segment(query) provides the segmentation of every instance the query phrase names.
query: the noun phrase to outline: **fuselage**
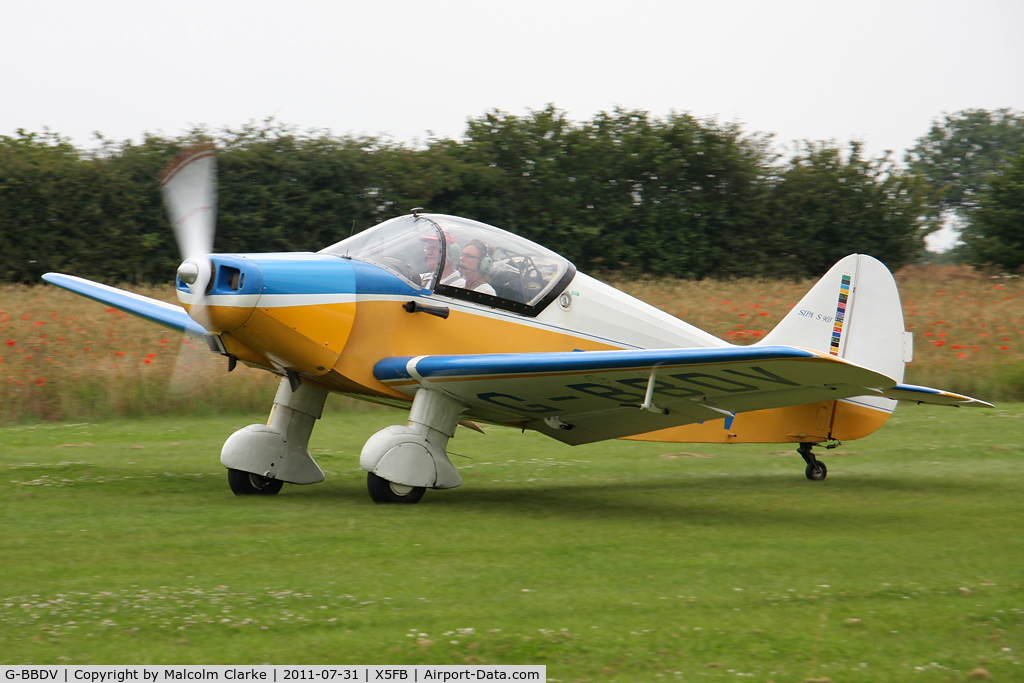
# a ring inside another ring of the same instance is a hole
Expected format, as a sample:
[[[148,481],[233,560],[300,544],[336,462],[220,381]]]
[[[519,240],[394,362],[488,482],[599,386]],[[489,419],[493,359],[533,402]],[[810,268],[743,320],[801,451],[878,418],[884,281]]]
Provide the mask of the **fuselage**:
[[[182,280],[177,281],[178,297],[190,315],[219,338],[223,353],[245,363],[336,392],[391,405],[408,405],[410,397],[379,381],[373,371],[378,362],[391,357],[612,350],[727,347],[733,345],[580,272],[559,255],[497,228],[453,217],[413,215],[388,221],[317,253],[268,253],[211,255],[213,273],[205,295],[198,298]],[[858,438],[880,427],[889,414],[832,401],[751,412],[739,418],[687,425],[635,438],[688,442],[780,442],[835,438]],[[486,270],[487,287],[472,288],[473,269]]]

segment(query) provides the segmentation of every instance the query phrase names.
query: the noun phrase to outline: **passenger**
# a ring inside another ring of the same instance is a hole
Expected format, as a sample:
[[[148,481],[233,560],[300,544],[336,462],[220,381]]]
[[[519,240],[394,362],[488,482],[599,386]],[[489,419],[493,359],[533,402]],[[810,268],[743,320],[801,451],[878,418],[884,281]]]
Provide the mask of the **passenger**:
[[[436,234],[420,238],[424,243],[424,255],[429,272],[422,273],[420,277],[424,288],[433,290],[434,286],[434,277],[437,271],[440,258],[439,239]],[[455,268],[455,261],[458,257],[459,249],[456,238],[449,234],[444,234],[448,245],[448,256],[445,260],[444,272],[439,283],[457,287],[464,287],[465,279]]]
[[[491,270],[493,263],[489,248],[481,240],[475,239],[468,243],[462,251],[460,259],[459,272],[465,277],[464,288],[493,296],[496,296],[496,291],[487,280],[487,273]]]

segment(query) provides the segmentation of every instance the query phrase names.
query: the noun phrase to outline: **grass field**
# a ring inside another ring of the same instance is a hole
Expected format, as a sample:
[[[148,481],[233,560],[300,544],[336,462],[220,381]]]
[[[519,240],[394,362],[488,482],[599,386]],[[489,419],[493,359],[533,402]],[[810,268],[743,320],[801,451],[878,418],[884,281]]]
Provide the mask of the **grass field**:
[[[830,474],[825,482],[807,482],[802,461],[788,446],[694,446],[617,442],[570,448],[531,433],[488,427],[484,436],[462,429],[449,445],[466,484],[455,491],[431,492],[416,506],[376,506],[368,498],[357,454],[369,434],[406,416],[386,409],[330,415],[315,428],[310,446],[329,479],[312,487],[287,486],[277,498],[234,498],[218,461],[219,446],[232,430],[265,417],[149,418],[98,423],[18,425],[0,429],[0,663],[544,663],[551,681],[1024,681],[1024,448],[1020,445],[1021,403],[991,409],[954,409],[902,406],[882,431],[824,456]]]

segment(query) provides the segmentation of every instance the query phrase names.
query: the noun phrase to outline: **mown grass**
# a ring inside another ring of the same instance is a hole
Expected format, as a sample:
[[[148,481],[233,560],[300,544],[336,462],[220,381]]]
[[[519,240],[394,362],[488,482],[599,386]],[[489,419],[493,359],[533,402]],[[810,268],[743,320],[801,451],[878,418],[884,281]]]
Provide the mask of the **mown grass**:
[[[48,285],[32,287],[0,285],[0,424],[40,420],[89,420],[157,414],[237,414],[267,410],[278,383],[273,376],[241,366],[228,376],[225,359],[154,325]],[[906,381],[961,392],[991,401],[1024,399],[1024,282],[1018,278],[992,277],[961,267],[908,268],[898,273],[907,328],[916,333],[915,361],[908,366]],[[747,280],[723,281],[639,280],[612,283],[645,301],[734,343],[750,343],[762,337],[789,312],[813,283]],[[133,291],[162,300],[177,301],[171,287],[129,287]]]
[[[978,675],[1005,682],[1024,678],[1024,536],[1024,450],[1018,441],[1024,404],[991,409],[946,409],[903,405],[881,432],[824,456],[830,471],[825,482],[807,482],[800,458],[787,446],[694,446],[617,442],[570,448],[534,434],[488,427],[484,436],[462,429],[450,446],[466,484],[449,492],[429,492],[417,506],[378,506],[369,501],[357,457],[363,442],[376,429],[405,420],[404,413],[382,409],[330,415],[314,431],[311,447],[329,480],[311,487],[287,486],[277,498],[235,498],[216,456],[231,430],[264,417],[152,418],[91,424],[38,424],[0,428],[0,663],[546,663],[550,680],[963,681]]]

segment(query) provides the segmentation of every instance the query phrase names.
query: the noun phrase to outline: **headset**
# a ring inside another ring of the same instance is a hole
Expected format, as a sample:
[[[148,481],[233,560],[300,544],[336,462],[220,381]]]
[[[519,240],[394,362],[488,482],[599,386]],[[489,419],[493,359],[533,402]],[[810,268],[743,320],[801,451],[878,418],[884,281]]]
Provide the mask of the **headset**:
[[[461,248],[458,244],[454,242],[450,242],[447,246],[447,257],[448,261],[453,262],[458,261],[461,256],[462,252]]]

